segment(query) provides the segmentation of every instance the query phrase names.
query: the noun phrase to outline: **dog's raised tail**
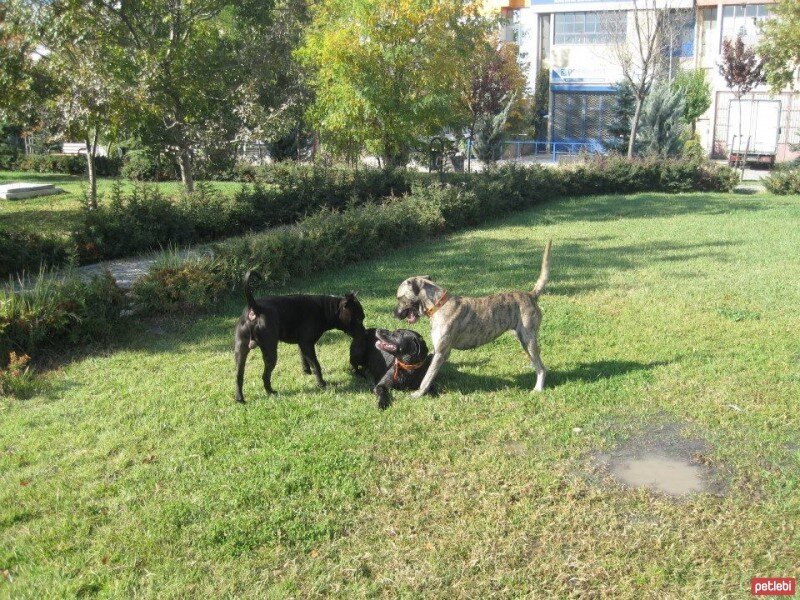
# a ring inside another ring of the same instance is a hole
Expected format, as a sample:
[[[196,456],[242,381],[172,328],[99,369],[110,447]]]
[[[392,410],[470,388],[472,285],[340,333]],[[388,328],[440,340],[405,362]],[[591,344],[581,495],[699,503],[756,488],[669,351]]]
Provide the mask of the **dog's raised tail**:
[[[260,313],[261,309],[256,302],[252,290],[252,285],[251,283],[253,276],[260,277],[259,273],[252,269],[249,269],[246,273],[243,279],[245,296],[248,304],[248,307],[256,313]]]
[[[552,243],[551,239],[546,245],[543,254],[540,275],[533,288],[533,292],[534,297],[538,297],[544,290],[549,279],[550,269],[550,259]]]

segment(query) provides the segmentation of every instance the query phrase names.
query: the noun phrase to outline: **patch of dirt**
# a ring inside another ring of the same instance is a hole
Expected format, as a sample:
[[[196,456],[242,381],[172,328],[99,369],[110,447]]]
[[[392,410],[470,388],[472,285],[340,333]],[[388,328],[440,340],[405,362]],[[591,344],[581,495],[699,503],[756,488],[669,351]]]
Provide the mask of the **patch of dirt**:
[[[685,497],[702,492],[720,494],[725,490],[718,471],[709,457],[711,447],[705,440],[684,435],[682,427],[674,423],[650,428],[633,435],[610,452],[594,455],[594,466],[603,474],[613,479],[616,484],[633,489],[645,488],[654,492],[675,497]]]

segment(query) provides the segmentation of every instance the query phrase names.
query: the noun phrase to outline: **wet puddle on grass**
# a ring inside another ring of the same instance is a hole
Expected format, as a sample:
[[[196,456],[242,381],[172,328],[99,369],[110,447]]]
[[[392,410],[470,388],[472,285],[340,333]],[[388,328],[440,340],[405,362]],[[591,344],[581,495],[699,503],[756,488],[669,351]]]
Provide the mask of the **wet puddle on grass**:
[[[653,454],[637,458],[631,458],[620,460],[611,466],[610,471],[618,481],[630,487],[638,488],[643,487],[670,495],[681,496],[707,490],[707,483],[704,478],[702,468],[696,465],[661,454]]]
[[[646,430],[634,435],[608,454],[595,455],[595,464],[619,485],[634,489],[644,488],[654,492],[676,497],[684,497],[703,492],[720,493],[723,489],[708,458],[711,449],[708,443],[702,439],[685,437],[679,425],[667,425]]]

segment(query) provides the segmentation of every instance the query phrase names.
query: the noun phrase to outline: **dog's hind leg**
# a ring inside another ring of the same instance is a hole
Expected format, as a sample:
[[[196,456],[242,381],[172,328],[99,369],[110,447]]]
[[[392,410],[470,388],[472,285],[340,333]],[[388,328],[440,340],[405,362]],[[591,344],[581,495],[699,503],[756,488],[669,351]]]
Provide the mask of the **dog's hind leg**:
[[[264,342],[260,345],[264,362],[263,382],[264,388],[267,394],[276,394],[275,390],[271,387],[271,376],[277,362],[277,352],[278,342],[277,337]]]
[[[308,375],[312,374],[312,369],[310,364],[306,358],[301,349],[300,352],[301,367],[304,374]]]
[[[321,367],[317,358],[314,345],[313,343],[300,343],[300,350],[305,360],[310,366],[316,378],[317,383],[319,387],[323,388],[327,385],[322,375]]]
[[[547,370],[541,359],[539,346],[537,340],[537,331],[534,329],[527,329],[521,328],[516,331],[517,337],[528,356],[536,373],[536,382],[534,391],[540,392],[543,391]]]
[[[234,354],[236,366],[236,402],[243,403],[245,402],[242,389],[243,385],[244,375],[247,357],[249,353],[249,341],[244,339],[239,335],[237,334],[235,341]]]

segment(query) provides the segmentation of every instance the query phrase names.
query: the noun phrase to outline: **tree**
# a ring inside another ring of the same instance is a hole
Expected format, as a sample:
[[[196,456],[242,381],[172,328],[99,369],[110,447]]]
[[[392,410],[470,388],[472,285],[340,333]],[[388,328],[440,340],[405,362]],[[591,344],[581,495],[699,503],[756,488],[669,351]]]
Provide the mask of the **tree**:
[[[530,114],[529,123],[535,140],[544,140],[547,136],[547,116],[549,111],[550,93],[550,75],[549,70],[545,68],[541,68],[537,75],[534,93],[530,108]]]
[[[759,55],[765,57],[764,68],[766,80],[774,92],[778,92],[789,86],[794,86],[797,71],[800,66],[800,3],[795,0],[782,0],[774,5],[770,5],[774,18],[766,19],[762,25],[761,43],[758,48]]]
[[[475,150],[479,159],[488,162],[493,162],[497,160],[501,157],[504,139],[505,127],[512,106],[515,100],[515,95],[512,93],[511,97],[507,97],[505,107],[495,114],[488,114],[484,115],[477,121],[475,141]]]
[[[238,136],[238,140],[267,142],[271,157],[276,160],[287,158],[299,159],[306,156],[312,137],[304,117],[313,97],[306,72],[293,54],[301,42],[304,31],[310,20],[307,0],[276,0],[271,22],[263,27],[248,27],[240,58],[245,75],[238,91],[241,101],[237,113],[241,121]]]
[[[0,8],[0,122],[6,130],[13,131],[27,142],[31,133],[43,128],[49,119],[45,119],[42,108],[43,103],[53,90],[52,82],[38,61],[39,56],[32,36],[26,34],[25,30],[17,21],[19,15],[14,8],[4,3]]]
[[[87,204],[89,209],[97,208],[97,181],[95,165],[99,139],[113,131],[119,116],[125,114],[122,88],[118,85],[121,80],[115,70],[123,70],[127,59],[114,44],[115,36],[113,24],[107,21],[98,21],[81,3],[53,0],[17,0],[9,5],[16,34],[23,37],[37,72],[43,73],[49,84],[47,93],[37,95],[35,102],[39,120],[54,122],[61,135],[70,139],[79,139],[84,143],[89,185]]]
[[[619,13],[609,12],[603,26],[611,41],[610,50],[622,72],[623,78],[630,86],[635,97],[634,108],[628,142],[627,157],[633,157],[638,127],[644,103],[653,85],[664,69],[669,63],[672,49],[676,47],[681,22],[675,18],[678,13],[666,2],[659,0],[632,0],[632,10],[626,12],[632,16],[634,38],[631,43],[624,34],[627,28],[625,12]]]
[[[622,154],[628,151],[631,128],[631,123],[635,109],[635,105],[636,99],[634,91],[631,85],[627,80],[623,80],[616,85],[614,110],[612,112],[612,118],[608,127],[609,139],[608,145],[616,152]]]
[[[738,103],[739,117],[738,135],[739,143],[739,159],[742,160],[741,154],[742,126],[742,98],[754,88],[764,82],[763,62],[757,55],[754,48],[746,46],[740,34],[735,40],[724,39],[722,43],[722,59],[719,65],[719,71],[725,80],[727,86],[733,93]]]
[[[696,69],[688,71],[679,71],[673,82],[674,88],[684,96],[684,108],[683,119],[691,128],[691,133],[694,134],[697,120],[710,108],[712,101],[712,91],[705,70],[701,69]]]
[[[241,62],[245,44],[263,40],[260,34],[273,18],[272,0],[146,0],[139,2],[120,2],[116,0],[95,0],[90,3],[78,3],[98,19],[109,21],[117,35],[117,45],[135,64],[137,80],[136,93],[138,101],[131,122],[132,133],[148,146],[165,148],[176,157],[185,188],[189,193],[194,189],[193,160],[196,149],[205,147],[207,153],[217,152],[223,147],[231,148],[240,120],[237,114],[246,86],[242,86],[242,77],[250,74]]]
[[[494,36],[489,36],[476,49],[473,55],[473,63],[471,79],[465,87],[463,105],[467,112],[467,133],[469,141],[476,142],[476,151],[482,160],[496,160],[499,156],[509,115],[522,97],[526,83],[524,74],[517,60],[516,45],[502,43]]]
[[[655,85],[648,97],[642,112],[640,128],[640,139],[637,143],[637,148],[642,154],[661,157],[676,156],[682,153],[684,142],[683,134],[685,126],[683,116],[685,112],[685,103],[683,92],[679,89],[670,87],[667,82],[663,81]]]
[[[384,159],[386,165],[406,165],[410,152],[420,141],[447,126],[463,126],[463,111],[460,105],[474,49],[486,36],[488,22],[480,13],[480,3],[472,0],[323,0],[316,7],[311,25],[299,54],[305,64],[314,71],[311,82],[316,97],[308,116],[319,129],[324,144],[332,150],[353,160],[364,148]]]

